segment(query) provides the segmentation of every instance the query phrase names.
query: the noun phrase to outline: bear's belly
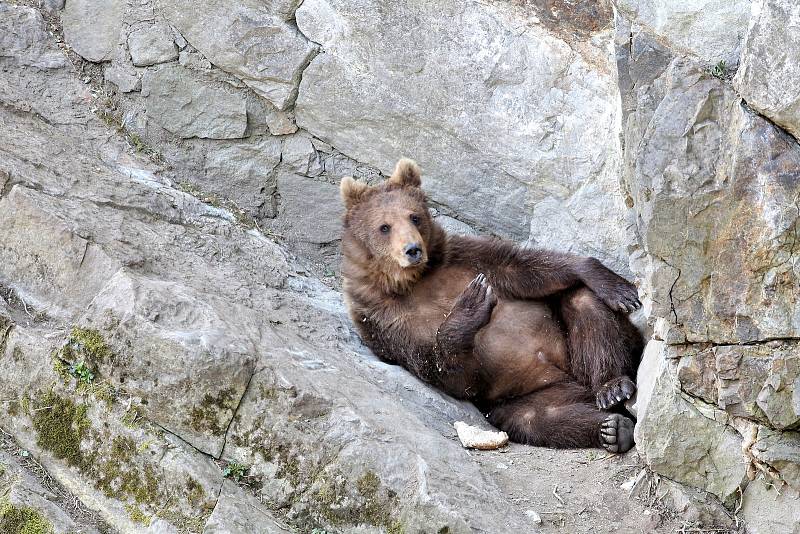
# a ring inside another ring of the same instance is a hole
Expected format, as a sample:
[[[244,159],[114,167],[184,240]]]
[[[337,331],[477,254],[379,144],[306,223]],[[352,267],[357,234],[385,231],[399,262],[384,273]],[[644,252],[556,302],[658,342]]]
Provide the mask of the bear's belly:
[[[568,376],[568,354],[565,337],[549,306],[535,301],[516,301],[500,300],[494,310],[489,323],[476,334],[475,355],[480,361],[482,371],[487,380],[487,390],[483,395],[488,401],[525,394],[562,380]]]

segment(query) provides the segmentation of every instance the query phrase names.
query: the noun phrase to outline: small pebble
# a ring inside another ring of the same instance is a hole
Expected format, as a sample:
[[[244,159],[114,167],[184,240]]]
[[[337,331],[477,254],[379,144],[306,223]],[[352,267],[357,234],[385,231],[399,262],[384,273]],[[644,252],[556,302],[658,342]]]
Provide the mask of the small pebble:
[[[532,510],[526,510],[525,514],[533,523],[538,525],[542,523],[542,519],[538,513]]]

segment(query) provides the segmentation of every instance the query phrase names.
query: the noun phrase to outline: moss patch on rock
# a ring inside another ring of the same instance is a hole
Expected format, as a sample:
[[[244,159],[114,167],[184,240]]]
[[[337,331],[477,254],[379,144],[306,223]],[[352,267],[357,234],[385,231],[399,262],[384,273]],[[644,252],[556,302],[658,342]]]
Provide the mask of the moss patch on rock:
[[[206,394],[203,399],[200,406],[194,407],[191,412],[189,421],[191,428],[199,432],[209,432],[212,434],[220,434],[226,431],[226,413],[232,413],[236,407],[236,402],[234,397],[235,391],[231,388],[222,389],[216,396],[210,394]]]
[[[86,457],[83,468],[95,481],[95,486],[107,496],[123,500],[131,499],[140,504],[156,504],[159,500],[159,481],[154,467],[148,463],[142,469],[138,468],[135,460],[138,453],[136,445],[132,438],[122,436],[117,436],[112,439],[110,451],[105,454],[95,451]]]
[[[151,523],[151,517],[143,512],[141,509],[134,505],[129,504],[125,505],[125,509],[130,519],[135,523],[140,524],[146,527],[149,527]]]
[[[37,442],[39,446],[50,452],[57,458],[65,460],[69,465],[82,466],[83,462],[83,454],[80,447],[82,441],[91,425],[87,417],[85,405],[78,405],[70,399],[60,396],[53,391],[49,391],[40,397],[32,417],[34,427],[38,434]]]
[[[70,363],[83,362],[91,368],[96,369],[101,365],[113,359],[114,353],[108,345],[100,332],[96,330],[78,327],[74,327],[71,332],[65,344],[59,352],[59,357],[63,360]]]
[[[52,534],[54,531],[52,524],[40,513],[36,510],[30,507],[21,507],[15,506],[7,501],[0,501],[0,533],[7,534]]]
[[[90,395],[102,402],[110,409],[117,394],[116,389],[108,382],[99,380],[99,370],[100,366],[113,360],[115,355],[108,345],[100,332],[96,330],[74,327],[63,346],[53,353],[53,370],[62,380],[66,385],[74,382],[75,390],[82,395]]]
[[[348,478],[339,473],[329,476],[321,475],[319,480],[320,484],[315,495],[310,504],[314,513],[327,523],[337,526],[365,524],[383,528],[391,534],[402,534],[404,529],[401,523],[393,518],[399,504],[399,500],[395,492],[383,486],[378,476],[373,472],[368,470],[357,479],[353,488]]]

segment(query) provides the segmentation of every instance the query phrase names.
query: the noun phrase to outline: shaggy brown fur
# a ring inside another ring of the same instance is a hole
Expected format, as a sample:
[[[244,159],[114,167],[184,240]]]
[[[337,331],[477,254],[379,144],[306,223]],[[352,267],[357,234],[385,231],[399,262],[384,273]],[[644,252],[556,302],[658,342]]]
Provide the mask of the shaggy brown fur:
[[[404,158],[387,181],[375,188],[346,177],[340,188],[347,211],[344,219],[343,264],[345,294],[350,314],[366,345],[381,359],[404,366],[415,375],[456,397],[472,400],[489,415],[489,420],[519,442],[556,447],[602,446],[617,453],[631,448],[633,422],[619,413],[619,404],[635,392],[633,379],[644,342],[625,314],[640,306],[635,287],[594,259],[551,251],[523,249],[510,242],[480,237],[448,236],[429,214],[417,164]]]

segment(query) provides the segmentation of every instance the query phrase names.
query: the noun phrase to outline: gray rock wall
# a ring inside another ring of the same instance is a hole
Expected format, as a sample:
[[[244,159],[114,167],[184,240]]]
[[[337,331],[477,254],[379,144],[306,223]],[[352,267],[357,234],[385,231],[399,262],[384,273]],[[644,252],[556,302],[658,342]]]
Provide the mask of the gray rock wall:
[[[625,245],[628,238],[618,177],[620,167],[618,95],[614,71],[612,10],[606,2],[579,2],[577,14],[532,3],[480,2],[403,2],[310,0],[301,2],[139,2],[120,5],[85,0],[80,6],[102,14],[104,32],[93,31],[97,21],[63,12],[66,42],[88,61],[103,61],[101,83],[114,90],[112,117],[173,166],[176,180],[237,204],[247,215],[329,270],[337,268],[338,197],[334,185],[346,174],[375,179],[388,173],[401,155],[418,159],[425,173],[427,188],[439,212],[477,229],[537,246],[566,249],[599,257],[620,271],[628,272]],[[270,157],[257,167],[236,152],[277,139],[283,144],[277,166]],[[306,204],[337,206],[315,214],[307,211]],[[247,174],[247,183],[227,176]]]
[[[643,2],[620,2],[617,45],[625,148],[623,181],[636,227],[631,262],[647,301],[647,315],[655,330],[638,377],[641,389],[636,436],[639,450],[653,470],[672,480],[708,491],[733,511],[739,511],[750,532],[798,532],[800,513],[797,482],[798,438],[799,337],[800,255],[797,248],[800,213],[800,148],[791,116],[797,85],[786,80],[799,55],[795,42],[800,33],[792,20],[793,2],[734,2],[718,8],[699,11],[701,3],[668,5]]]

